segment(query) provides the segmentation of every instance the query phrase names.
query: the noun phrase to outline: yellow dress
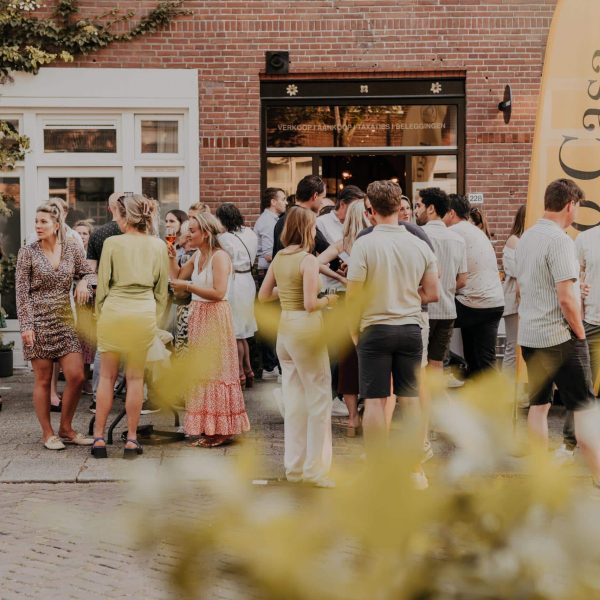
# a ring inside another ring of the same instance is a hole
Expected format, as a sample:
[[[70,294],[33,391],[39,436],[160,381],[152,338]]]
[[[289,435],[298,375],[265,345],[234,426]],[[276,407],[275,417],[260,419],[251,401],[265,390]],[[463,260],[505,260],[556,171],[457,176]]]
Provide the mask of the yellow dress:
[[[98,271],[98,280],[96,296],[97,332],[97,345],[100,352],[117,352],[127,360],[143,365],[146,355],[157,335],[158,329],[157,325],[167,305],[168,291],[168,258],[166,244],[161,240],[152,236],[127,233],[123,235],[108,238],[104,244]]]

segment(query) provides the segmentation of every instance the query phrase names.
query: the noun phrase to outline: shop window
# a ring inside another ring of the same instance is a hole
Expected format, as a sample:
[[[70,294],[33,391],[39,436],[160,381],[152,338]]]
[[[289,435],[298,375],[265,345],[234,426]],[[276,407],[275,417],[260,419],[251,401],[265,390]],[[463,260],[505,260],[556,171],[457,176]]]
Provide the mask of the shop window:
[[[289,195],[295,192],[297,183],[305,176],[312,174],[312,157],[267,157],[267,186],[281,188]]]
[[[267,150],[278,148],[377,148],[429,146],[455,148],[457,143],[457,105],[422,104],[418,105],[393,105],[269,106],[266,111]]]
[[[414,201],[417,195],[418,190],[429,187],[438,187],[448,193],[457,193],[457,157],[454,155],[421,155],[412,157],[412,196]]]

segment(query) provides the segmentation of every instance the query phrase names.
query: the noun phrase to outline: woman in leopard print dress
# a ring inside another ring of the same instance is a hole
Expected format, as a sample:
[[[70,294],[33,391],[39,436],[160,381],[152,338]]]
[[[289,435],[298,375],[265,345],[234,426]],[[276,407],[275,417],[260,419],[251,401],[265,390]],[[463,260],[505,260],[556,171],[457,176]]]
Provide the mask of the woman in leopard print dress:
[[[74,325],[73,314],[70,302],[70,292],[74,279],[80,279],[75,291],[75,300],[80,303],[86,302],[90,295],[89,285],[95,277],[79,244],[65,237],[62,215],[56,206],[47,203],[36,210],[36,232],[38,240],[20,249],[17,262],[16,279],[17,314],[19,319],[25,359],[31,361],[35,377],[33,397],[35,411],[41,426],[45,448],[56,450],[65,449],[64,442],[79,445],[90,445],[92,440],[74,431],[72,427],[72,421],[81,393],[84,377],[81,347]],[[62,440],[54,434],[50,418],[50,384],[55,359],[60,363],[66,380],[58,435]]]

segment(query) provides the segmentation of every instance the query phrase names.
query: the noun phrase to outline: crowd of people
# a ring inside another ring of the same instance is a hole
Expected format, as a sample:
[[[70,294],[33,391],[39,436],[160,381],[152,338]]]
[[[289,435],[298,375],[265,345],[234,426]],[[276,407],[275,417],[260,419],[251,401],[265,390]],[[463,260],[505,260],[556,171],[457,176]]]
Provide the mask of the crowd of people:
[[[242,390],[254,384],[253,362],[259,364],[264,380],[281,377],[284,423],[284,466],[287,479],[329,488],[332,457],[331,415],[339,402],[347,416],[347,435],[364,435],[367,456],[387,438],[396,404],[422,440],[422,455],[414,467],[413,482],[421,490],[429,485],[422,465],[432,454],[428,429],[429,400],[418,376],[424,367],[442,373],[453,346],[460,345],[467,379],[496,367],[498,328],[503,317],[506,334],[504,368],[512,374],[520,345],[529,370],[529,430],[543,441],[547,440],[547,414],[554,384],[569,411],[561,454],[570,457],[578,445],[589,464],[596,484],[600,483],[600,436],[591,435],[591,410],[595,404],[588,345],[589,338],[597,376],[600,341],[600,311],[594,290],[600,288],[600,259],[597,227],[579,236],[575,245],[565,233],[584,194],[573,182],[561,179],[547,186],[544,218],[525,232],[525,206],[519,208],[502,254],[503,282],[485,216],[464,197],[435,187],[420,189],[413,203],[393,181],[373,181],[365,191],[349,184],[334,202],[326,202],[326,186],[318,175],[303,177],[290,199],[281,188],[265,189],[259,218],[251,229],[234,203],[221,204],[214,214],[200,202],[186,212],[174,209],[165,215],[166,243],[158,237],[158,204],[140,195],[115,193],[107,200],[111,221],[94,229],[89,221],[78,222],[72,230],[64,223],[68,206],[54,199],[36,211],[36,238],[20,250],[17,267],[17,303],[25,354],[35,373],[34,404],[46,448],[59,451],[67,444],[90,445],[93,457],[106,458],[105,427],[120,372],[126,384],[127,435],[123,457],[134,458],[144,451],[136,437],[149,366],[168,357],[167,345],[180,358],[191,350],[209,347],[215,367],[202,375],[185,394],[184,432],[196,447],[209,448],[226,444],[250,428]],[[72,418],[91,369],[96,415],[93,439],[73,430]],[[258,301],[278,303],[280,313],[276,341],[263,333],[254,316],[258,288]],[[49,421],[57,362],[66,379],[58,436]],[[343,310],[346,327],[334,349],[324,333],[329,316]],[[579,269],[583,272],[583,322],[579,298]],[[249,342],[254,337],[258,361],[254,361]],[[86,332],[75,323],[91,323]]]

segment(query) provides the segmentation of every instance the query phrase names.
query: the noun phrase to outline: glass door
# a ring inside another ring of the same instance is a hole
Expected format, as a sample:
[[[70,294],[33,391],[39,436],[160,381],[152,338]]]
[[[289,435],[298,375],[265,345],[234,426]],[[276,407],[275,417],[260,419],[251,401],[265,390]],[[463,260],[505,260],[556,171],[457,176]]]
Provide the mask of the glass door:
[[[95,227],[101,225],[112,219],[106,207],[108,198],[114,191],[122,190],[122,172],[120,168],[86,168],[80,167],[62,168],[39,168],[38,173],[38,197],[41,202],[51,197],[60,197],[68,203],[69,211],[66,221],[72,227],[78,220],[91,219]],[[33,232],[33,223],[27,223],[27,233]]]

